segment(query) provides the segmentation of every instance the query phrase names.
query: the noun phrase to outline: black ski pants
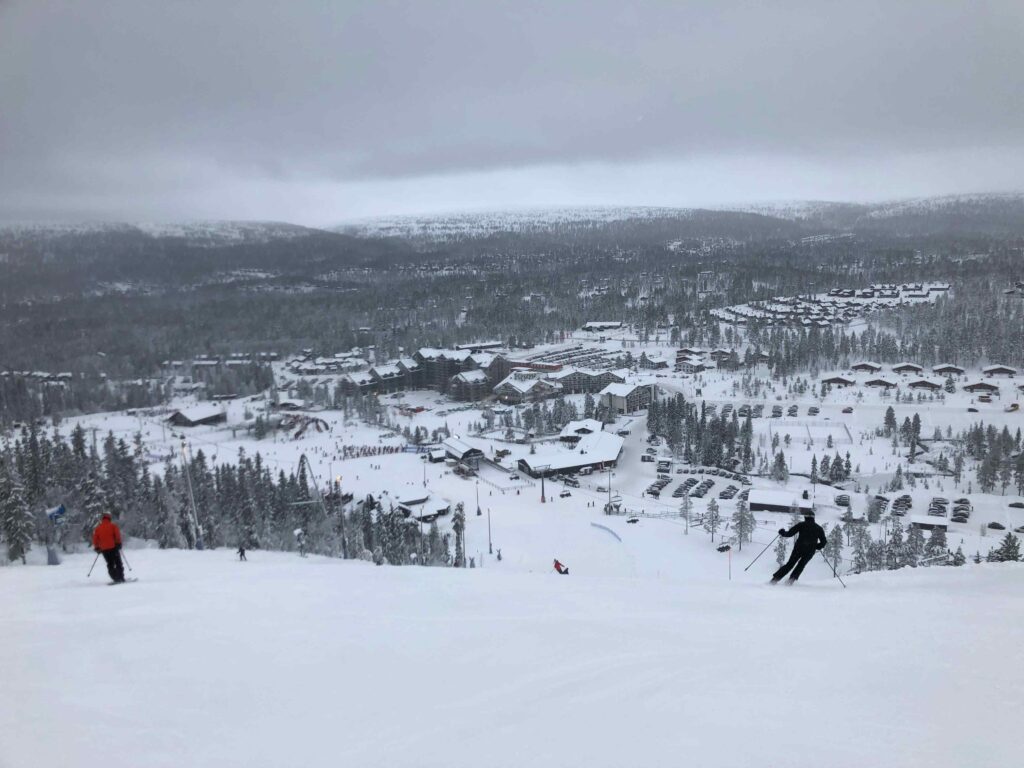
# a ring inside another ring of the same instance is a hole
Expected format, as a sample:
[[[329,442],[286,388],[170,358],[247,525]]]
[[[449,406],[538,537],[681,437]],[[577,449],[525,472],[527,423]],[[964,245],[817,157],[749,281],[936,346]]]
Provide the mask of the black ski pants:
[[[808,562],[812,559],[816,551],[815,549],[805,549],[794,548],[788,561],[784,564],[774,573],[773,578],[774,582],[780,580],[792,571],[790,578],[793,582],[799,578]]]
[[[125,580],[124,571],[124,566],[119,549],[102,550],[102,552],[110,578],[115,582],[122,582]]]

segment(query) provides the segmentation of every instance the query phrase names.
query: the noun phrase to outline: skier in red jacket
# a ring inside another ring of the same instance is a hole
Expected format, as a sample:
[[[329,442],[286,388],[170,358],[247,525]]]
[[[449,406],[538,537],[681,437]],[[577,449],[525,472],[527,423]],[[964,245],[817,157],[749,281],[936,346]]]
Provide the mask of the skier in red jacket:
[[[569,575],[569,569],[558,560],[556,558],[554,561],[554,568],[559,574],[564,575]]]
[[[124,567],[120,552],[122,544],[122,539],[119,527],[113,522],[109,513],[103,513],[101,521],[94,530],[92,541],[95,552],[103,555],[110,577],[115,584],[125,582]]]

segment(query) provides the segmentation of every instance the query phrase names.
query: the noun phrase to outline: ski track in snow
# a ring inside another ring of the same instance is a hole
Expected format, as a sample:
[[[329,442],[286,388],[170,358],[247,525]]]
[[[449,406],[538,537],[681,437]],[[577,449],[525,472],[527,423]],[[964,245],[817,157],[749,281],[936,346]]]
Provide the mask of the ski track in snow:
[[[9,664],[0,691],[0,766],[215,766],[494,766],[767,765],[1001,766],[1018,762],[1024,659],[1024,563],[872,574],[850,578],[848,591],[820,575],[789,589],[762,586],[763,572],[732,583],[697,559],[689,581],[505,571],[499,563],[478,571],[376,567],[361,563],[256,551],[242,564],[228,551],[129,551],[138,583],[105,590],[105,574],[84,579],[92,555],[70,555],[61,567],[0,568],[0,636]]]

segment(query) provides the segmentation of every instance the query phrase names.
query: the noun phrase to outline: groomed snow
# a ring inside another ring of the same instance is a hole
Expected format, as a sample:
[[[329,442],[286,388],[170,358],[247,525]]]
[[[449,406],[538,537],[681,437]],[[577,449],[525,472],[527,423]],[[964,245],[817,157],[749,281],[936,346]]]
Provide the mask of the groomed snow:
[[[61,567],[0,568],[0,641],[6,662],[0,692],[0,765],[126,768],[333,766],[736,766],[1011,766],[1020,760],[1019,725],[1024,714],[1024,564],[910,570],[853,577],[847,590],[821,575],[795,588],[767,587],[755,580],[728,582],[721,571],[695,571],[689,582],[503,571],[501,563],[472,571],[387,567],[256,551],[242,564],[227,550],[201,552],[130,550],[137,584],[109,588],[99,572],[86,581],[90,555],[70,556]]]

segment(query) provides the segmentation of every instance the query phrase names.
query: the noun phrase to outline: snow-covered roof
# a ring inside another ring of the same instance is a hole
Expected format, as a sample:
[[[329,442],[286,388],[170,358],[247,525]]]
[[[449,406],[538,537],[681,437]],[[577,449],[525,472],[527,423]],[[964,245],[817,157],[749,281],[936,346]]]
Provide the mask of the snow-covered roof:
[[[487,367],[492,363],[496,356],[495,354],[487,352],[475,352],[470,355],[470,359],[480,367],[485,368]]]
[[[472,452],[483,453],[479,449],[472,446],[457,437],[450,437],[443,441],[442,446],[447,453],[457,458],[461,458]]]
[[[574,437],[590,433],[600,432],[603,428],[603,423],[595,419],[585,419],[568,422],[563,428],[560,433],[560,437]]]
[[[386,364],[374,366],[371,371],[383,378],[391,376],[397,376],[402,375],[403,371],[399,368],[397,364]]]
[[[217,416],[224,415],[223,407],[215,404],[200,404],[189,408],[178,409],[175,413],[180,413],[183,417],[192,422],[199,422]]]
[[[621,397],[626,397],[633,393],[638,388],[649,385],[630,383],[619,383],[617,382],[606,385],[599,394],[604,395],[606,394]]]
[[[347,374],[343,377],[357,385],[367,385],[371,384],[375,381],[369,371],[361,371],[359,372],[354,372]]]
[[[859,361],[855,363],[850,367],[869,367],[875,370],[881,370],[882,366],[878,363],[873,361]]]
[[[799,510],[812,509],[811,501],[804,499],[795,491],[764,489],[752,489],[749,494],[748,502],[752,506],[756,504],[761,505],[783,507],[789,510],[795,504]]]
[[[964,370],[962,367],[949,363],[942,363],[932,367],[932,372],[938,372],[947,369],[957,370],[962,372]]]
[[[468,371],[462,372],[453,376],[453,380],[457,380],[467,384],[485,382],[487,381],[487,373],[483,370],[476,369]]]
[[[419,349],[419,354],[425,359],[429,359],[434,360],[443,358],[451,360],[463,361],[470,357],[472,353],[469,349],[458,350],[423,347]]]
[[[608,432],[600,431],[583,436],[573,449],[562,448],[540,451],[524,458],[531,467],[549,467],[553,472],[589,464],[607,463],[618,460],[623,444],[623,438]]]
[[[984,368],[982,372],[987,373],[1007,371],[1015,373],[1017,372],[1015,368],[1005,365],[1000,364],[996,364]]]
[[[544,386],[557,389],[561,388],[561,384],[536,377],[525,378],[520,370],[518,377],[515,373],[511,374],[494,387],[495,390],[505,387],[509,387],[524,395],[530,392],[539,386]]]

